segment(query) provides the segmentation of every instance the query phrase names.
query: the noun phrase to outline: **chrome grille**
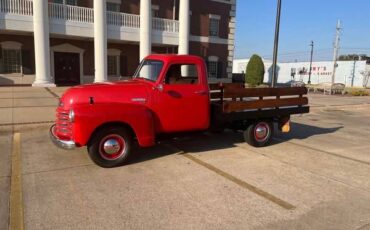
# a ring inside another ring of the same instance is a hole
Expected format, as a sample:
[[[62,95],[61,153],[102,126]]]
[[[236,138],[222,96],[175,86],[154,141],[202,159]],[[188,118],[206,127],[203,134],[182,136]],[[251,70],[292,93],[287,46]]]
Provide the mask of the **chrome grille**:
[[[64,110],[60,107],[58,107],[56,113],[57,120],[56,121],[56,133],[58,133],[65,136],[71,136],[72,134],[72,125],[69,121],[69,112],[65,110]]]

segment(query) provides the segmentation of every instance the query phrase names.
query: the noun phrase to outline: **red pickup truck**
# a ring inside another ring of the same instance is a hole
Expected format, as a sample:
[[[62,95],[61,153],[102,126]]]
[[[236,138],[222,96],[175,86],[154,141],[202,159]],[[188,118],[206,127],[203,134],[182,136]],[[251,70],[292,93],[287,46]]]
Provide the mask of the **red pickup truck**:
[[[244,84],[208,84],[206,64],[202,58],[188,55],[150,55],[142,61],[132,79],[113,83],[99,83],[74,87],[67,90],[61,98],[56,111],[56,124],[50,128],[50,135],[53,142],[59,147],[66,149],[73,149],[77,147],[87,146],[90,158],[98,165],[102,167],[113,167],[121,165],[126,162],[136,143],[141,147],[147,147],[155,145],[159,135],[199,131],[221,131],[226,128],[230,128],[244,131],[245,140],[250,144],[257,147],[265,146],[270,142],[274,129],[273,122],[277,123],[279,128],[285,132],[289,131],[290,114],[309,113],[308,100],[303,95],[307,93],[307,89],[303,87],[297,88],[244,88]]]

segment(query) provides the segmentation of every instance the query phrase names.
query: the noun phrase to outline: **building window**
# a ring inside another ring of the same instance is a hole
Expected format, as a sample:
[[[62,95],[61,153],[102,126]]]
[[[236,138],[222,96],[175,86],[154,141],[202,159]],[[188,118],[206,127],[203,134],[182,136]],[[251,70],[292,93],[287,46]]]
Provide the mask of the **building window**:
[[[64,1],[66,5],[70,5],[77,6],[77,0],[53,0],[53,3],[62,4],[64,4]]]
[[[154,17],[158,18],[159,16],[159,6],[157,5],[152,5],[152,17]]]
[[[21,73],[21,50],[19,49],[3,49],[3,56],[4,72],[7,73]]]
[[[211,78],[217,78],[219,73],[218,74],[219,65],[218,60],[219,62],[219,58],[215,56],[210,56],[209,55],[207,64],[208,72],[208,77]]]
[[[118,70],[117,72],[118,63],[117,65],[118,56],[113,56],[109,55],[108,58],[108,75],[111,76],[118,76]]]
[[[108,2],[106,3],[107,9],[107,11],[116,12],[120,12],[121,5],[117,3]]]
[[[220,20],[220,16],[216,15],[210,15],[209,28],[209,36],[211,36],[218,37],[219,35]]]
[[[218,66],[218,62],[214,61],[209,61],[208,64],[208,77],[211,78],[217,78],[217,72]]]
[[[77,0],[66,0],[66,4],[69,5],[77,6],[78,4],[77,5]]]

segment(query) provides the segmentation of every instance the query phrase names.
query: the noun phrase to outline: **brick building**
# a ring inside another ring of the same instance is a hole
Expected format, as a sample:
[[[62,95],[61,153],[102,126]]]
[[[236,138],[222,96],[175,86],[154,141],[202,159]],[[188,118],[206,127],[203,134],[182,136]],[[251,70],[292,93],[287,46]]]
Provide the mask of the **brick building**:
[[[23,84],[30,84],[42,86],[53,85],[70,85],[111,80],[132,75],[141,59],[151,53],[168,53],[191,54],[203,57],[207,62],[210,79],[225,78],[231,78],[233,60],[236,0],[80,0],[0,0],[0,85]]]

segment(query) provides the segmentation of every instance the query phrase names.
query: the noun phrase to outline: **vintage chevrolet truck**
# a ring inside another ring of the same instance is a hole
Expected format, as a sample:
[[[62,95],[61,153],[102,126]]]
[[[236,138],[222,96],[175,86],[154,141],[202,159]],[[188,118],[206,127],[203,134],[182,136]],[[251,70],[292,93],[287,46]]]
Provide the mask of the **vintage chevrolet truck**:
[[[266,88],[245,88],[244,84],[228,83],[209,84],[207,80],[207,71],[205,62],[201,57],[186,55],[150,55],[142,61],[132,79],[112,83],[108,82],[77,86],[68,89],[62,97],[56,111],[56,122],[50,129],[50,137],[57,146],[66,149],[86,146],[90,157],[96,164],[102,167],[115,167],[125,163],[134,150],[134,146],[149,147],[156,144],[160,135],[166,134],[189,133],[199,131],[213,131],[220,132],[227,128],[243,131],[246,142],[255,147],[261,147],[270,143],[274,129],[274,122],[282,132],[290,132],[290,114],[309,113],[308,100],[304,95],[308,93],[306,87]]]

